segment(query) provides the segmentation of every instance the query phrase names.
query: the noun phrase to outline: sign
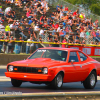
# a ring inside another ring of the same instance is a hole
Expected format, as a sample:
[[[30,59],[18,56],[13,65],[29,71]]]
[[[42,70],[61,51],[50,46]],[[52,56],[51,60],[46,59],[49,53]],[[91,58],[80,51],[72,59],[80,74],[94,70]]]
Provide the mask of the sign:
[[[93,46],[95,47],[91,46],[85,46],[87,47],[83,46],[78,46],[72,45],[68,45],[68,49],[69,48],[77,49],[82,51],[86,54],[90,56],[100,56],[100,47],[97,47]]]

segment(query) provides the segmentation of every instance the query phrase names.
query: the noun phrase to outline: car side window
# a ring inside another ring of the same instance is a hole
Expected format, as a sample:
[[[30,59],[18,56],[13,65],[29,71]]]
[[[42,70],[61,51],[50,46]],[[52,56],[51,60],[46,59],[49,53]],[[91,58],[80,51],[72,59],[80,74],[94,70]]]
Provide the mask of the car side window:
[[[75,61],[73,62],[79,62],[78,57],[76,52],[70,52],[69,61],[70,63],[72,59],[73,60]]]
[[[80,59],[81,61],[85,61],[87,58],[83,53],[79,52]]]

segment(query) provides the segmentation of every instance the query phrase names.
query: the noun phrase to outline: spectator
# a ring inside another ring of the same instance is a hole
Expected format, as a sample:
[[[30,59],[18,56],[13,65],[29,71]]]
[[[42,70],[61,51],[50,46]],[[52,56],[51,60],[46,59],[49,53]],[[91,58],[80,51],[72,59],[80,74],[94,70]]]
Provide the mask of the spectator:
[[[34,31],[39,31],[39,24],[35,24],[37,25],[34,27]]]
[[[56,44],[53,44],[53,47],[59,47],[59,42],[57,37],[54,38],[54,43]]]
[[[40,36],[39,39],[36,41],[42,43],[42,38]],[[39,47],[39,43],[36,43],[36,51]]]
[[[3,46],[3,41],[1,40],[4,40],[4,36],[3,35],[0,39],[0,52],[1,54],[1,50]]]
[[[31,36],[30,39],[27,40],[26,49],[26,54],[27,54],[31,52],[32,54],[32,46],[34,46],[33,43],[28,43],[33,41],[33,38]],[[30,47],[31,47],[31,48],[30,49]],[[30,50],[31,50],[31,51],[30,52]]]
[[[1,2],[0,5],[0,14],[3,18],[4,15],[4,11],[3,13]]]
[[[8,36],[3,40],[5,40],[4,43],[4,53],[8,53],[8,45],[9,37]]]
[[[5,32],[5,27],[1,22],[0,26],[0,30],[1,32]]]
[[[62,43],[67,43],[66,38],[63,38]],[[62,44],[62,47],[65,48],[66,46],[66,44]]]
[[[19,41],[21,41],[17,43],[18,45],[18,55],[21,51],[22,42],[25,41],[21,38],[23,37],[19,37]]]
[[[13,53],[12,48],[13,50],[13,43],[12,45],[13,40],[13,36],[12,35],[8,42],[8,53]]]
[[[43,40],[44,38],[44,28],[41,28],[39,34],[40,38],[41,36]]]

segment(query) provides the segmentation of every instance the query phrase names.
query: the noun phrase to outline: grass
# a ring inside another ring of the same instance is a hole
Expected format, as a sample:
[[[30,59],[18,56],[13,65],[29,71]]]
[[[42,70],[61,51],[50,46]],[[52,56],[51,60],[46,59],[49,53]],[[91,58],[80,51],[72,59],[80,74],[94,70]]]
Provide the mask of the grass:
[[[89,57],[96,58],[100,58],[100,56],[91,56]]]

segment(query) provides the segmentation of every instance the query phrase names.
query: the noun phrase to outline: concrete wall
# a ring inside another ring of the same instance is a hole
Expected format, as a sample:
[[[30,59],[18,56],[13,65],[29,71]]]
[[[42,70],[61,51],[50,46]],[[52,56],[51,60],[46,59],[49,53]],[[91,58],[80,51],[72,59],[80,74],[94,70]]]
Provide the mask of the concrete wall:
[[[13,54],[0,54],[0,65],[5,65],[9,63],[10,62],[15,61],[22,60],[26,59],[29,55],[25,55]]]
[[[10,62],[15,61],[22,60],[26,59],[29,55],[25,55],[17,54],[0,54],[0,65],[6,65]],[[100,58],[93,58],[95,59],[100,62]]]

